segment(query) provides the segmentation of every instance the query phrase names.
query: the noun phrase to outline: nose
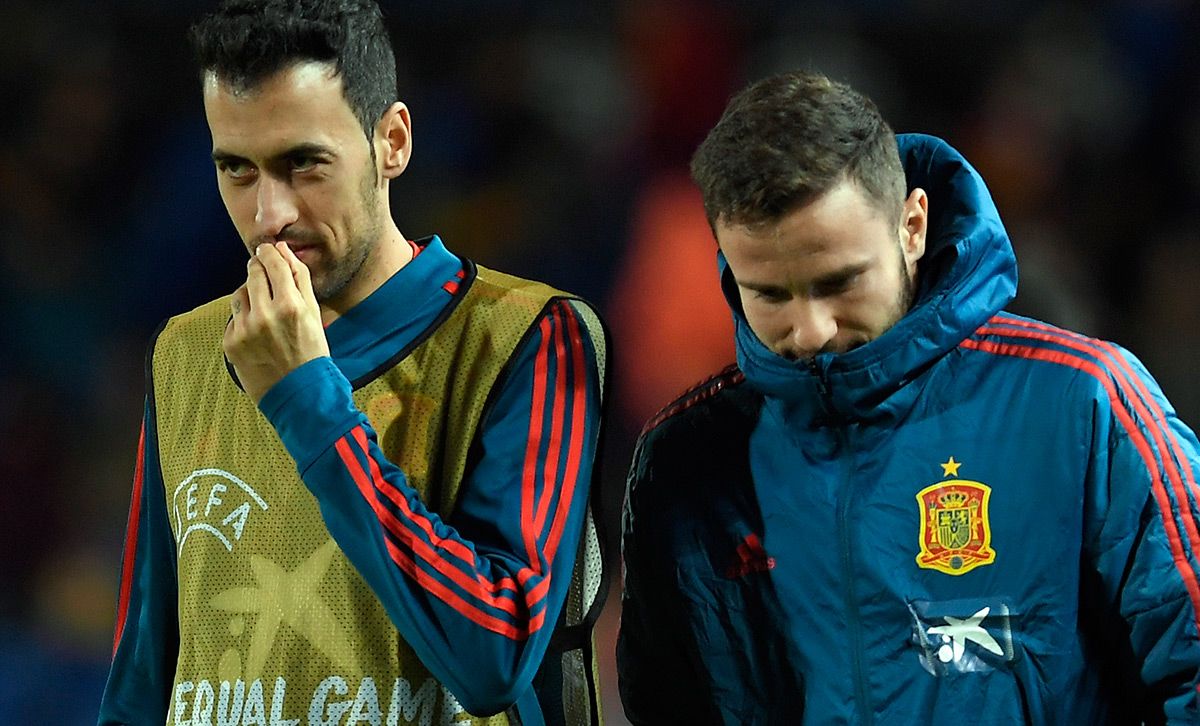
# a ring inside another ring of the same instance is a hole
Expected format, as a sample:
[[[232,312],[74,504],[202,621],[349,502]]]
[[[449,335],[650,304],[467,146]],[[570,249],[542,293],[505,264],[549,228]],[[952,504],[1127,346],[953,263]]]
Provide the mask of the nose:
[[[790,331],[785,344],[784,355],[798,359],[810,358],[826,349],[834,339],[838,331],[838,323],[831,307],[822,300],[809,300],[800,298],[792,301],[792,308],[790,312]]]
[[[298,206],[294,190],[285,182],[275,179],[268,175],[264,175],[258,180],[256,213],[255,217],[256,237],[275,237],[287,226],[297,221],[298,215]]]

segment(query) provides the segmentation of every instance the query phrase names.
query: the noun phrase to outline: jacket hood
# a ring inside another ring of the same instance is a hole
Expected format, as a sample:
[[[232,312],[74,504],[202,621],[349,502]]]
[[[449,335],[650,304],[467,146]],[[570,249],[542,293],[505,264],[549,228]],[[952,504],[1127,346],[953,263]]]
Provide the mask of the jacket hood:
[[[918,286],[913,307],[896,325],[871,342],[842,354],[821,354],[811,361],[791,361],[770,351],[752,332],[741,310],[737,289],[722,253],[717,252],[722,288],[734,315],[737,360],[750,385],[787,407],[789,419],[798,414],[813,420],[833,418],[866,420],[898,415],[909,408],[917,392],[910,383],[1015,297],[1017,279],[1016,259],[1009,239],[982,178],[963,156],[940,138],[918,134],[902,134],[897,137],[901,161],[906,173],[908,190],[923,188],[929,197],[929,220],[925,253],[918,265]]]

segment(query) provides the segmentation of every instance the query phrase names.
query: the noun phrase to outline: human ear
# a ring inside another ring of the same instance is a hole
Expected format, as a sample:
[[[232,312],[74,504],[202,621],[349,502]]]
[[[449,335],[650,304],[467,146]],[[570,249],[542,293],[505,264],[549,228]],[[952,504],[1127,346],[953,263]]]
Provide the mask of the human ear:
[[[398,177],[406,168],[411,155],[412,145],[412,128],[409,110],[403,102],[394,102],[384,113],[377,123],[374,142],[376,146],[376,155],[380,163],[380,172],[384,180]]]
[[[917,261],[924,255],[928,221],[928,195],[922,188],[914,188],[904,202],[900,218],[898,234],[907,265],[913,272]]]

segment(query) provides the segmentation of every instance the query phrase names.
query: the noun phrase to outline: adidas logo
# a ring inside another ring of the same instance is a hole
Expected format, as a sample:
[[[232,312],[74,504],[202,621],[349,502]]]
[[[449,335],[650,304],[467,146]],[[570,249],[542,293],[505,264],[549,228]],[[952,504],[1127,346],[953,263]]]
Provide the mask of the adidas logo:
[[[764,572],[774,568],[776,564],[774,558],[768,556],[758,536],[749,532],[738,546],[736,552],[736,560],[727,568],[726,577],[733,579],[746,576],[754,572]]]

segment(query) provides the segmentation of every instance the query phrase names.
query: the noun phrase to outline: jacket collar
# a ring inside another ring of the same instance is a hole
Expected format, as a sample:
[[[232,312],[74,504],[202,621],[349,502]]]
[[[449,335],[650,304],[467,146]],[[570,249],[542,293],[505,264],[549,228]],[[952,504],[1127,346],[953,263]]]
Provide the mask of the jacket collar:
[[[742,314],[737,292],[723,255],[718,254],[722,288],[734,314],[737,360],[749,383],[767,397],[769,405],[781,407],[789,421],[821,422],[894,418],[909,410],[919,390],[913,383],[986,320],[1014,299],[1017,280],[1016,259],[999,215],[981,177],[961,155],[941,139],[918,133],[897,136],[901,161],[906,172],[908,189],[924,188],[929,196],[930,219],[925,254],[918,267],[918,289],[913,308],[892,328],[870,343],[843,354],[821,354],[811,361],[790,361],[766,349],[751,330]]]

